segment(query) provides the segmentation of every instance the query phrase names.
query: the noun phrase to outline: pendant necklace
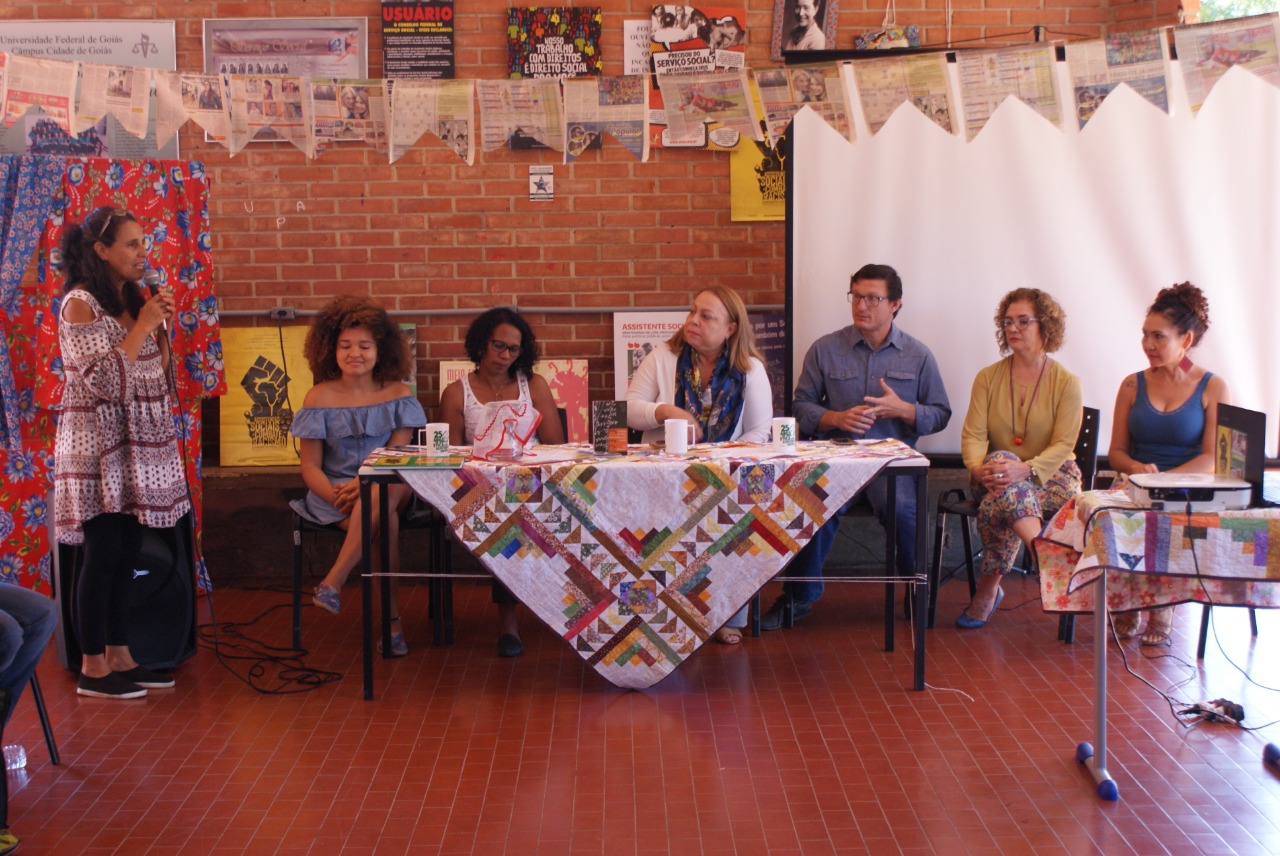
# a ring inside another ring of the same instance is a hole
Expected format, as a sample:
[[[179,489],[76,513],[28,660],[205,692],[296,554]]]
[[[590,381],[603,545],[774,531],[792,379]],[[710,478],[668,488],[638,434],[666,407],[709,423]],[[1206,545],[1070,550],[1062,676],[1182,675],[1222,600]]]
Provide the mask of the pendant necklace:
[[[1045,356],[1030,400],[1027,405],[1023,428],[1023,432],[1017,432],[1017,410],[1014,397],[1013,356],[1009,357],[1010,363],[1009,385],[1011,409],[1013,420],[1014,435],[1013,440],[1014,445],[1021,446],[1024,442],[1024,436],[1028,428],[1030,409],[1034,404],[1049,358]]]
[[[488,386],[493,397],[494,402],[502,401],[501,391],[505,389],[509,382],[509,379],[500,386],[496,387],[488,377],[482,375],[477,370],[477,376],[482,378]]]

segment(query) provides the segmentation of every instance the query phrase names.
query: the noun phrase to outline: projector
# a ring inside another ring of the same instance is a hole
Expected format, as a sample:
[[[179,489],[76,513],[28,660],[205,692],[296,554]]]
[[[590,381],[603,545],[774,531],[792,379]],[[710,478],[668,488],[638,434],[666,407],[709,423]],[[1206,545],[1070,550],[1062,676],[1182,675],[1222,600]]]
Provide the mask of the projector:
[[[1173,511],[1185,510],[1189,505],[1192,512],[1216,512],[1248,508],[1251,500],[1251,485],[1244,480],[1207,474],[1161,473],[1132,474],[1129,478],[1129,498],[1139,507]]]

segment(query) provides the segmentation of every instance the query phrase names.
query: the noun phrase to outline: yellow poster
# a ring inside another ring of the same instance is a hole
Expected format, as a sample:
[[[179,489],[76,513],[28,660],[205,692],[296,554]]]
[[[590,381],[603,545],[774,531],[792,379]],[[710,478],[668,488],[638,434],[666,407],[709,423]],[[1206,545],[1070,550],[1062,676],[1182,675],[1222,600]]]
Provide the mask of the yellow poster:
[[[784,164],[780,150],[768,146],[768,141],[756,142],[744,136],[730,156],[731,185],[731,220],[736,221],[785,221],[786,184]]]
[[[298,463],[296,444],[290,433],[293,415],[312,386],[312,374],[303,355],[303,346],[308,328],[305,324],[277,328],[223,328],[222,335],[228,393],[220,400],[220,462],[222,466],[251,466],[294,465]]]
[[[566,410],[567,442],[586,442],[588,438],[588,361],[583,359],[545,358],[535,365],[535,371],[547,381],[557,406]],[[442,360],[439,365],[440,376],[439,385],[441,390],[474,369],[474,364],[468,360]]]

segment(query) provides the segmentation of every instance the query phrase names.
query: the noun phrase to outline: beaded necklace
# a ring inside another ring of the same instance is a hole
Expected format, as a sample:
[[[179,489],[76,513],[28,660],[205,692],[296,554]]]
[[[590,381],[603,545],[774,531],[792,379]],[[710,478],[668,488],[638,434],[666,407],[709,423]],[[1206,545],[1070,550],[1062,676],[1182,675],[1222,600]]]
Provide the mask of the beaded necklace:
[[[1017,410],[1014,397],[1013,356],[1010,354],[1009,381],[1009,390],[1014,432],[1013,443],[1017,446],[1021,446],[1024,442],[1024,438],[1028,427],[1030,410],[1034,403],[1049,360],[1047,354],[1043,359],[1041,368],[1030,400],[1027,405],[1022,433],[1017,431]]]

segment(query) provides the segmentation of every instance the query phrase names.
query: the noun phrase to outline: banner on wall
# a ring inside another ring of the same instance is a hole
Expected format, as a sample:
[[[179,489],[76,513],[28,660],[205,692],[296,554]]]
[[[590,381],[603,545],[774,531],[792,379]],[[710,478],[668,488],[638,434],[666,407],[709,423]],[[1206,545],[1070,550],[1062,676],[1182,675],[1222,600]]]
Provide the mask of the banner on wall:
[[[292,325],[279,328],[233,328],[222,331],[228,392],[220,403],[220,465],[227,466],[297,465],[299,459],[290,430],[293,417],[313,383],[303,349],[308,326]]]
[[[679,311],[661,311],[657,312],[614,312],[613,321],[614,365],[615,377],[615,399],[625,400],[631,378],[643,359],[655,348],[661,346],[677,331],[682,328],[687,312]]]
[[[718,135],[705,124],[698,122],[680,125],[687,133],[681,134],[673,127],[669,128],[661,81],[665,75],[704,74],[724,70],[745,70],[746,7],[657,5],[653,7],[650,25],[650,61],[655,78],[650,93],[650,147],[731,149],[738,142],[738,134],[730,130]]]
[[[731,220],[736,221],[785,221],[786,199],[786,173],[782,145],[772,146],[768,142],[742,139],[730,157]]]
[[[599,75],[602,69],[600,46],[602,26],[602,12],[600,7],[511,7],[508,11],[507,33],[508,45],[508,75],[510,79],[549,78],[560,79]]]
[[[382,20],[383,72],[388,79],[453,79],[455,75],[455,32],[453,20],[454,0],[381,0]]]

